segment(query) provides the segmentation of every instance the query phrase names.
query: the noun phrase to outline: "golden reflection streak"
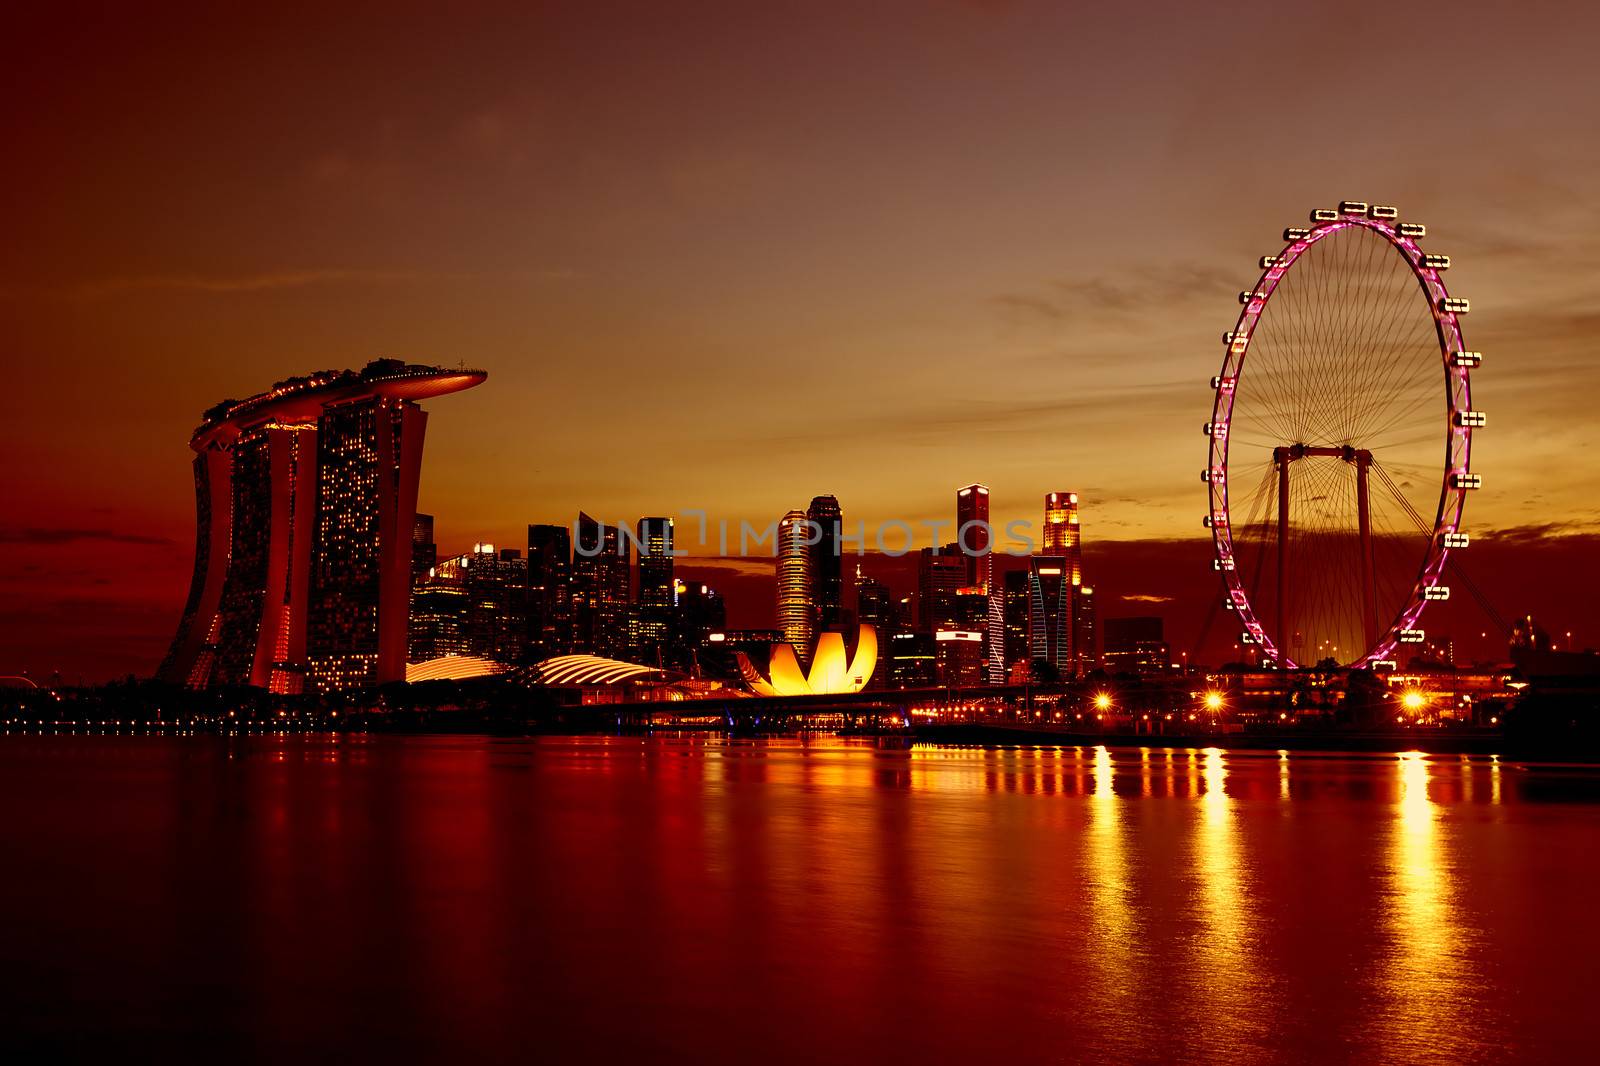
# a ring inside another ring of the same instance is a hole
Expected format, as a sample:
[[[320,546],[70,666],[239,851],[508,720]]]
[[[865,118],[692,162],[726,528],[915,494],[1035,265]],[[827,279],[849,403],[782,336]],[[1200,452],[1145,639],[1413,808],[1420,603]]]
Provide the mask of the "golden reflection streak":
[[[1265,1050],[1267,989],[1257,957],[1257,917],[1241,867],[1240,847],[1236,835],[1234,802],[1226,794],[1227,767],[1222,749],[1206,748],[1199,766],[1202,816],[1197,839],[1197,864],[1201,885],[1201,918],[1206,932],[1199,941],[1197,986],[1205,1006],[1205,1027],[1219,1039],[1226,1039],[1231,1057]]]
[[[1132,888],[1125,849],[1122,805],[1113,791],[1113,762],[1108,748],[1101,746],[1094,749],[1092,768],[1093,792],[1088,796],[1089,822],[1086,835],[1086,870],[1093,919],[1091,961],[1101,972],[1100,978],[1091,984],[1106,1001],[1100,1005],[1104,1017],[1131,1018],[1137,1009],[1138,979],[1134,951],[1141,938],[1131,905]]]
[[[1469,1049],[1462,1036],[1473,1027],[1463,1012],[1469,990],[1464,981],[1465,936],[1454,918],[1457,906],[1439,846],[1439,807],[1431,801],[1428,790],[1433,768],[1421,751],[1400,754],[1398,810],[1389,853],[1388,927],[1393,943],[1393,956],[1385,960],[1378,984],[1386,1002],[1380,1013],[1390,1034],[1386,1042],[1400,1059],[1421,1056],[1441,1059]]]

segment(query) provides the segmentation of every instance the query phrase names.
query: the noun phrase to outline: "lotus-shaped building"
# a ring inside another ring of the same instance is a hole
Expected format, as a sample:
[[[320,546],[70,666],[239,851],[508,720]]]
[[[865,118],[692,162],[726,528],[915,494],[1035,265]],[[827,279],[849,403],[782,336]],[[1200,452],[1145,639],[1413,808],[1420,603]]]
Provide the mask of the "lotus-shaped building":
[[[743,652],[735,653],[743,681],[759,696],[798,696],[854,693],[863,689],[870,679],[876,666],[878,649],[876,630],[872,625],[860,625],[854,655],[847,656],[844,635],[838,632],[824,632],[818,637],[813,652],[809,671],[802,670],[793,646],[786,642],[772,644],[765,675],[758,669]]]

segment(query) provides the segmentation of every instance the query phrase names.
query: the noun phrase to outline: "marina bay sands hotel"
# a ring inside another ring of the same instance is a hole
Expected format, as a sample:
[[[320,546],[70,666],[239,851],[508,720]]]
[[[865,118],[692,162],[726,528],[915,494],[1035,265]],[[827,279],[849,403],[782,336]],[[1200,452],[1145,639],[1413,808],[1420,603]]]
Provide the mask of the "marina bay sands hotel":
[[[194,688],[239,684],[285,693],[320,692],[405,680],[412,541],[427,415],[417,401],[473,387],[486,379],[485,371],[411,365],[385,358],[356,371],[324,371],[288,379],[245,401],[225,401],[209,410],[193,436],[197,531],[194,574],[179,627],[158,676]]]

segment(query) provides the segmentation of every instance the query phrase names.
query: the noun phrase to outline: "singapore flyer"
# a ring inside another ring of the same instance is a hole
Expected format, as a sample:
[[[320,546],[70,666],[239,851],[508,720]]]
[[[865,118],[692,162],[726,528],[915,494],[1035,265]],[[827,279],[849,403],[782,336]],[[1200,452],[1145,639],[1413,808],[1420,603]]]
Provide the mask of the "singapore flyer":
[[[1473,430],[1485,425],[1485,415],[1472,407],[1470,373],[1482,360],[1463,340],[1462,321],[1471,305],[1445,288],[1450,257],[1421,249],[1428,229],[1388,206],[1349,201],[1311,213],[1310,225],[1285,229],[1283,250],[1260,258],[1260,279],[1239,297],[1242,308],[1234,328],[1223,336],[1225,352],[1205,433],[1209,441],[1207,516],[1226,609],[1236,614],[1242,643],[1260,663],[1287,669],[1330,661],[1360,669],[1393,660],[1398,645],[1423,643],[1422,614],[1428,603],[1451,597],[1443,578],[1448,555],[1470,544],[1461,523],[1467,495],[1483,483],[1470,465]]]

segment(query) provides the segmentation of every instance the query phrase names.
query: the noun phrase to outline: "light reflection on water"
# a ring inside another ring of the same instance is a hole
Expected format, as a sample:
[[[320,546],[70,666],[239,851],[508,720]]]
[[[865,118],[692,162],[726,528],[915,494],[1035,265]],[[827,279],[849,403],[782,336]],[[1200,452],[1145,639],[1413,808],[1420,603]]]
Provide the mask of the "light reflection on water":
[[[1265,1039],[1274,1011],[1257,954],[1257,921],[1253,886],[1247,880],[1236,827],[1235,801],[1226,792],[1227,762],[1221,749],[1209,748],[1188,757],[1201,768],[1200,827],[1194,835],[1195,864],[1199,873],[1203,932],[1198,943],[1198,971],[1195,992],[1210,1008],[1201,1012],[1234,1019],[1234,1030],[1226,1034],[1206,1033],[1208,1044],[1221,1035],[1222,1047],[1213,1047],[1215,1052],[1253,1058],[1268,1046]]]
[[[1460,924],[1459,872],[1448,851],[1448,839],[1442,821],[1443,808],[1429,792],[1437,773],[1440,787],[1448,786],[1451,768],[1415,751],[1398,756],[1398,814],[1389,833],[1390,862],[1384,899],[1393,952],[1379,973],[1385,1043],[1409,1056],[1459,1058],[1482,1049],[1473,1017],[1479,990],[1471,982],[1474,955],[1469,932]],[[1452,769],[1464,799],[1471,800],[1473,776],[1460,762]],[[1492,780],[1498,781],[1495,763]],[[1492,794],[1498,804],[1498,788]]]
[[[1115,1061],[1399,1061],[1422,1058],[1575,1060],[1589,1045],[1586,997],[1600,952],[1589,887],[1599,876],[1600,772],[1455,758],[1319,756],[1155,748],[929,749],[846,741],[726,741],[716,737],[512,740],[295,736],[240,738],[6,738],[0,741],[0,802],[17,815],[0,822],[0,914],[15,916],[0,939],[0,1026],[28,1046],[81,1030],[78,1050],[110,1050],[127,1031],[144,1033],[152,1056],[180,1051],[200,1018],[217,1053],[250,1062],[308,1045],[378,1055],[501,1059],[620,1055],[689,1061],[815,1061],[822,1058]]]

